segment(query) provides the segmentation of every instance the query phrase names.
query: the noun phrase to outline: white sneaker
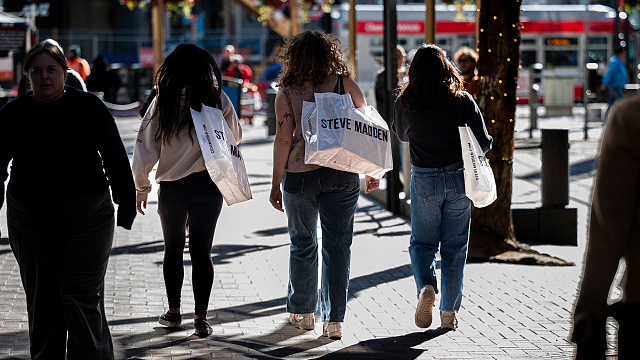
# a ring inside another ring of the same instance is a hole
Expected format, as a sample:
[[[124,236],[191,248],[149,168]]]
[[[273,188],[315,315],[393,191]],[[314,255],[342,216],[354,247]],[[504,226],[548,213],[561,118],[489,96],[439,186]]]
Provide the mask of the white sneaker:
[[[323,323],[323,336],[328,337],[333,340],[337,340],[341,339],[342,335],[341,334],[341,324],[343,323],[337,322],[331,322],[327,323]]]
[[[457,320],[454,312],[446,311],[441,311],[440,315],[441,321],[441,329],[443,329],[456,330],[458,326],[458,322]]]
[[[292,314],[292,312],[289,316],[289,322],[298,328],[306,330],[313,330],[315,326],[315,318],[313,313],[301,314]]]
[[[419,301],[416,309],[415,316],[415,323],[417,327],[422,328],[427,328],[431,325],[432,321],[432,308],[434,307],[435,299],[435,292],[434,288],[430,285],[426,285],[420,290]]]

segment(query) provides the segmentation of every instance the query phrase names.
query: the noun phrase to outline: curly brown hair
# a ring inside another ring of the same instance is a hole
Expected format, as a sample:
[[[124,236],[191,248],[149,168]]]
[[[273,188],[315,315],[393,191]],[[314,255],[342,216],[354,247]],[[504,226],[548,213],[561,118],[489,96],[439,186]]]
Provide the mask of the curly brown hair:
[[[286,38],[278,54],[277,59],[283,66],[278,79],[278,86],[301,85],[307,82],[318,84],[325,82],[333,75],[339,73],[346,76],[350,76],[350,63],[346,60],[340,42],[334,35],[312,30],[301,33],[295,36],[290,36]]]

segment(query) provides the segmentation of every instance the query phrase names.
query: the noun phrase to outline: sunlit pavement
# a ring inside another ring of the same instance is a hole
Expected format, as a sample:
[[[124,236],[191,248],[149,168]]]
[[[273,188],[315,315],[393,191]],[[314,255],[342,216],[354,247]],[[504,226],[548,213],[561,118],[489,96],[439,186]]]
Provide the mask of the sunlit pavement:
[[[151,197],[146,216],[137,216],[132,231],[117,229],[105,282],[105,306],[118,359],[190,359],[194,358],[263,359],[289,358],[370,359],[570,359],[576,348],[568,340],[586,240],[587,212],[594,172],[593,168],[603,124],[599,122],[589,123],[589,141],[582,140],[582,108],[575,108],[573,117],[539,119],[539,127],[569,127],[571,140],[570,155],[571,169],[570,206],[578,209],[578,247],[531,246],[537,250],[577,263],[571,267],[548,267],[484,263],[466,265],[463,306],[458,315],[460,329],[450,332],[440,331],[436,307],[431,330],[420,330],[413,323],[416,293],[408,252],[410,225],[403,219],[392,215],[374,202],[361,195],[355,223],[348,307],[341,340],[335,341],[322,337],[322,324],[318,321],[314,331],[299,330],[289,324],[285,308],[288,274],[288,238],[285,215],[273,209],[268,201],[271,176],[272,142],[261,119],[252,126],[245,126],[242,149],[252,186],[254,200],[223,208],[217,227],[212,255],[215,266],[215,282],[209,306],[209,319],[215,333],[204,340],[193,336],[193,302],[189,256],[185,251],[185,279],[182,293],[184,328],[172,331],[160,325],[156,319],[168,308],[162,273],[163,243],[155,196]],[[26,308],[18,267],[8,244],[5,211],[3,207],[0,218],[0,227],[3,237],[0,243],[0,358],[28,358],[28,332]],[[540,203],[540,149],[515,150],[513,207],[537,207]],[[539,142],[539,132],[534,132],[534,140],[528,140],[528,108],[519,107],[516,119],[516,147]],[[138,122],[135,118],[117,118],[126,147],[131,152]],[[616,354],[616,341],[610,341],[609,353]],[[43,173],[43,190],[47,179]],[[611,323],[610,334],[616,331]]]

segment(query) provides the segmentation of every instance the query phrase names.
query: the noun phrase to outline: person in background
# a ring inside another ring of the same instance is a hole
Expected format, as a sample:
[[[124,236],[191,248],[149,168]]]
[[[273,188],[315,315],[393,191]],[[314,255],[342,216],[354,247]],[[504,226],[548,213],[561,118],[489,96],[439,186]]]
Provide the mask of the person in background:
[[[602,78],[601,90],[608,90],[608,97],[607,101],[608,107],[605,113],[605,120],[606,120],[612,105],[617,101],[623,98],[623,91],[626,84],[628,75],[626,67],[626,49],[616,44],[613,51],[615,54],[611,57],[606,75]]]
[[[75,70],[67,68],[67,74],[65,82],[66,86],[70,86],[82,91],[87,91],[86,85],[82,78]],[[19,83],[18,90],[18,98],[26,93],[31,89],[27,76],[23,75]],[[60,46],[55,40],[51,39],[45,39],[42,43],[50,43],[58,47],[63,54],[65,53]]]
[[[231,57],[236,54],[235,53],[235,48],[234,46],[229,44],[229,45],[224,46],[221,59],[220,60],[220,69],[224,72],[231,64]]]
[[[88,62],[83,58],[81,58],[81,50],[79,45],[70,45],[67,54],[67,64],[68,68],[72,69],[78,73],[81,77],[84,82],[91,72],[90,66]]]
[[[151,185],[148,177],[157,162],[156,181],[159,185],[158,208],[165,244],[163,271],[168,301],[168,311],[159,317],[160,324],[170,327],[182,326],[181,303],[181,290],[184,278],[183,256],[186,240],[186,224],[189,219],[189,252],[192,264],[192,285],[195,301],[194,320],[195,336],[206,337],[214,332],[207,320],[207,311],[214,278],[214,270],[211,253],[216,224],[222,208],[223,197],[207,171],[192,120],[190,109],[200,111],[202,105],[220,109],[238,144],[241,140],[242,132],[236,112],[228,97],[217,84],[221,84],[221,74],[212,56],[205,50],[193,44],[179,44],[165,60],[157,74],[157,93],[142,121],[135,147],[132,167],[137,191],[137,211],[143,215]]]
[[[65,359],[65,354],[68,359],[114,359],[113,346],[104,306],[104,280],[116,225],[131,229],[135,214],[135,189],[128,158],[114,120],[107,107],[94,95],[65,86],[66,60],[60,48],[48,41],[33,46],[24,59],[24,69],[33,90],[4,106],[0,111],[0,181],[3,185],[0,194],[4,194],[4,181],[8,178],[7,167],[12,160],[11,174],[7,189],[7,222],[11,248],[17,260],[26,297],[29,326],[30,353],[33,360]],[[116,218],[113,203],[119,204]],[[76,116],[69,116],[71,109]]]
[[[617,102],[612,108],[602,140],[592,198],[589,225],[589,239],[586,251],[582,278],[573,316],[574,322],[571,340],[577,344],[576,359],[604,359],[607,348],[607,337],[606,324],[608,316],[613,316],[618,321],[618,356],[620,360],[638,358],[637,342],[640,332],[637,327],[640,320],[640,150],[640,123],[637,118],[640,111],[640,96],[636,96]],[[622,300],[608,307],[609,293],[620,264],[620,259],[624,259],[624,273],[621,284],[622,292]]]
[[[410,66],[408,81],[403,84],[394,107],[393,130],[401,141],[409,143],[411,165],[411,232],[409,252],[418,294],[418,303],[415,315],[415,324],[420,328],[428,328],[432,322],[432,309],[438,289],[436,274],[436,252],[441,251],[441,286],[440,316],[442,329],[456,330],[458,324],[456,316],[462,302],[463,275],[469,242],[471,201],[466,195],[461,143],[458,126],[469,125],[485,154],[491,148],[492,137],[488,135],[481,112],[470,94],[463,90],[463,82],[456,68],[439,47],[429,43],[418,49]]]
[[[233,55],[230,59],[230,66],[226,68],[224,75],[228,77],[238,78],[243,80],[243,85],[248,86],[251,82],[253,76],[253,72],[249,66],[243,63],[244,60],[242,56],[237,54],[238,55]]]
[[[378,72],[376,76],[375,86],[375,90],[376,106],[379,112],[384,116],[383,101],[384,103],[385,84],[386,68],[382,67]],[[397,67],[398,85],[400,85],[405,75],[406,70],[405,65],[406,56],[405,49],[401,46],[397,44]],[[394,88],[397,86],[394,84]]]
[[[107,60],[102,56],[98,56],[93,63],[93,70],[86,79],[86,85],[88,90],[92,92],[103,92],[103,100],[108,102],[115,103],[117,92],[121,84],[120,78],[116,74],[109,70],[109,66]]]
[[[476,93],[478,77],[476,66],[477,68],[478,55],[476,51],[466,46],[462,46],[454,55],[454,60],[457,65],[464,82],[464,90],[472,96]]]
[[[315,101],[314,94],[340,90],[339,82],[343,84],[341,93],[350,93],[354,107],[365,107],[366,103],[363,93],[351,77],[348,63],[342,52],[339,41],[332,35],[317,31],[307,31],[287,38],[277,59],[284,65],[279,80],[279,89],[275,100],[277,127],[274,143],[272,184],[269,201],[276,210],[286,212],[291,243],[289,263],[289,278],[287,302],[290,323],[301,329],[312,330],[315,326],[314,314],[318,300],[318,251],[317,234],[318,214],[322,228],[322,267],[320,307],[323,324],[323,335],[338,340],[342,335],[342,325],[346,310],[354,216],[359,195],[360,183],[358,174],[304,163],[305,142],[299,125],[302,112],[303,101]],[[379,180],[366,176],[367,192],[379,187]]]

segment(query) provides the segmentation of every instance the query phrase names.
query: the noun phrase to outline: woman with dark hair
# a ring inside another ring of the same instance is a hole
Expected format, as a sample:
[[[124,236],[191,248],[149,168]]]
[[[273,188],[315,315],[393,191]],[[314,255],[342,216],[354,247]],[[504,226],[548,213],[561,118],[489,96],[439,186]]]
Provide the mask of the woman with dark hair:
[[[7,190],[7,216],[10,244],[19,266],[22,282],[26,295],[29,324],[30,351],[32,359],[64,359],[65,355],[70,359],[114,359],[113,346],[104,308],[104,280],[116,225],[112,200],[118,204],[117,225],[130,230],[135,216],[135,189],[128,158],[114,120],[108,109],[96,96],[65,85],[67,64],[63,53],[57,44],[43,42],[33,47],[24,59],[24,72],[33,90],[0,109],[0,184],[6,180],[8,163],[12,160],[11,175]],[[82,116],[69,116],[69,109]],[[46,173],[46,182],[41,178]]]
[[[418,49],[409,68],[408,82],[402,85],[395,107],[392,128],[402,142],[409,142],[412,168],[411,185],[411,234],[409,250],[419,300],[415,315],[415,323],[420,329],[431,326],[435,295],[438,291],[435,254],[440,250],[441,258],[441,284],[442,292],[440,304],[441,329],[454,329],[458,326],[455,314],[460,308],[462,298],[463,272],[465,265],[469,238],[471,201],[466,197],[461,144],[458,127],[468,125],[471,129],[485,153],[491,149],[492,138],[488,134],[480,111],[470,94],[463,90],[463,83],[458,70],[446,57],[443,51],[435,45],[429,44]]]
[[[277,58],[284,65],[279,80],[280,90],[276,97],[276,116],[278,125],[274,144],[272,185],[270,199],[272,206],[280,211],[286,211],[291,242],[287,310],[290,314],[289,321],[298,328],[310,330],[315,328],[314,314],[318,300],[317,283],[318,276],[317,225],[319,214],[322,227],[322,248],[321,313],[323,324],[323,335],[335,339],[341,338],[341,324],[345,318],[350,264],[350,247],[352,242],[354,218],[360,187],[358,174],[346,172],[304,163],[304,142],[300,125],[303,101],[315,102],[314,93],[338,92],[340,79],[342,79],[344,93],[349,93],[356,108],[367,105],[360,88],[350,76],[350,71],[337,39],[331,35],[316,31],[307,31],[295,36],[287,38]],[[378,187],[378,180],[367,176],[366,181],[368,192]]]
[[[156,182],[160,184],[158,192],[158,211],[164,236],[165,248],[163,268],[169,311],[159,317],[159,323],[169,327],[179,327],[183,324],[180,312],[181,290],[184,276],[183,255],[186,239],[185,226],[189,218],[189,252],[192,263],[192,282],[195,304],[195,334],[204,338],[212,333],[212,329],[206,319],[209,300],[214,278],[214,271],[211,255],[213,239],[217,221],[221,210],[223,197],[207,172],[189,109],[200,111],[202,105],[220,108],[238,144],[243,134],[237,116],[229,97],[220,89],[221,75],[216,63],[209,53],[194,44],[181,44],[165,59],[156,76],[158,92],[143,119],[134,151],[133,171],[137,192],[137,209],[143,216],[151,186],[148,176],[157,162]]]

